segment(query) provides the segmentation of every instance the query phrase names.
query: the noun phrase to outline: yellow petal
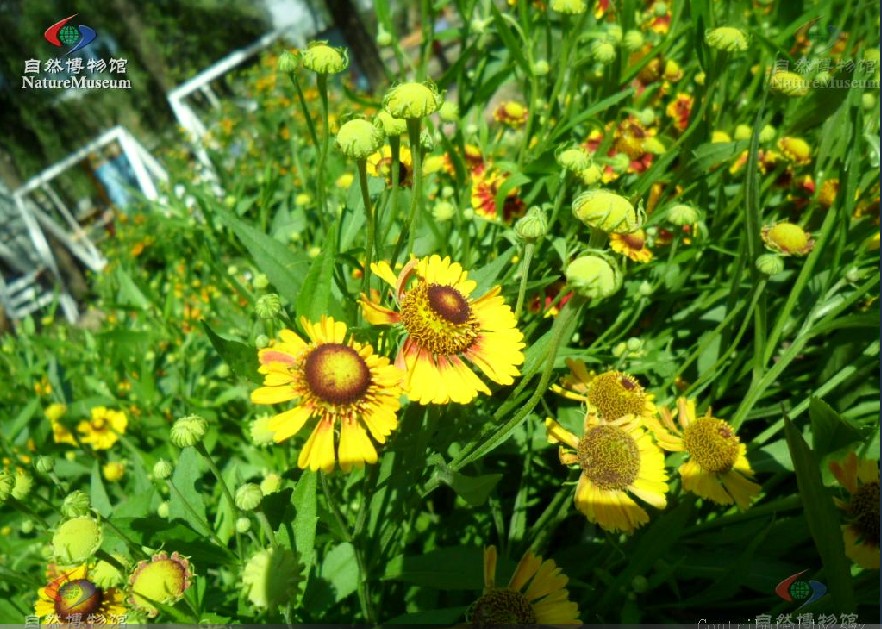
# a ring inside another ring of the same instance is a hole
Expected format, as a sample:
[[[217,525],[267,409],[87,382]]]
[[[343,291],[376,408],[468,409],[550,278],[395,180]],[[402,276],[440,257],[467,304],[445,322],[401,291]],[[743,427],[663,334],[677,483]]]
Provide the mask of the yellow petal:
[[[563,427],[557,422],[551,418],[546,418],[545,423],[547,434],[547,442],[552,443],[557,442],[568,446],[574,449],[577,448],[579,440],[573,433]]]
[[[304,406],[298,406],[290,410],[278,414],[270,419],[266,426],[273,434],[273,438],[276,443],[280,442],[291,437],[300,431],[307,420],[312,414],[312,410]]]
[[[295,399],[296,394],[292,388],[288,386],[280,387],[260,387],[252,391],[250,398],[253,403],[258,404],[274,404]]]
[[[307,441],[298,458],[298,466],[303,469],[308,468],[313,471],[321,469],[325,474],[333,471],[335,464],[334,444],[333,440],[334,436],[333,422],[323,420],[319,422]]]
[[[366,432],[360,423],[356,421],[344,421],[341,427],[341,434],[338,452],[339,463],[342,470],[348,472],[355,467],[363,467],[364,463],[376,463],[378,459],[377,453]]]

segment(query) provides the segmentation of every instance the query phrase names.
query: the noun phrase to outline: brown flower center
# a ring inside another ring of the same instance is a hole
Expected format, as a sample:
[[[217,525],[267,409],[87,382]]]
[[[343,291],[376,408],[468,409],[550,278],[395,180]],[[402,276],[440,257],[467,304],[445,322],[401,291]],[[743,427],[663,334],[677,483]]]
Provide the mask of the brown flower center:
[[[589,382],[588,402],[596,409],[599,416],[605,420],[610,421],[617,419],[627,414],[642,416],[645,412],[647,397],[639,383],[632,376],[616,371],[611,371],[598,375]]]
[[[877,480],[861,485],[851,498],[848,509],[853,519],[852,525],[858,534],[861,541],[879,547],[880,539],[880,484]]]
[[[683,439],[685,447],[691,456],[703,469],[713,473],[725,473],[732,469],[739,454],[740,442],[733,430],[725,421],[710,417],[702,417],[689,425],[684,431]]]
[[[471,605],[467,613],[467,619],[471,624],[481,626],[507,624],[536,624],[536,618],[535,611],[524,595],[506,588],[498,588],[486,593]]]
[[[63,620],[68,616],[76,614],[88,615],[96,613],[99,609],[103,600],[103,591],[91,582],[85,579],[78,579],[64,583],[58,590],[54,602],[54,608],[57,615]]]
[[[371,384],[370,372],[363,358],[353,349],[345,345],[337,343],[325,343],[313,350],[305,360],[304,369],[305,378],[311,392],[323,400],[332,404],[341,405],[349,404],[361,399]]]
[[[639,473],[640,464],[639,449],[634,438],[617,426],[602,425],[589,428],[579,442],[577,448],[578,459],[583,472],[592,483],[604,490],[624,490],[635,481]]]
[[[459,354],[472,345],[477,336],[478,324],[469,303],[461,293],[453,287],[420,282],[407,292],[401,302],[401,321],[410,336],[420,345],[436,355],[448,355]]]

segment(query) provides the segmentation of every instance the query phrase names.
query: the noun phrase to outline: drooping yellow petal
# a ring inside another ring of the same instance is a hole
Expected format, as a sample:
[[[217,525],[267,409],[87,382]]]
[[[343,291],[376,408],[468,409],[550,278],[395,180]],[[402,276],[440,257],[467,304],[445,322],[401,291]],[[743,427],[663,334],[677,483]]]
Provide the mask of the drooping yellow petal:
[[[388,262],[384,261],[380,261],[371,264],[371,269],[374,275],[379,277],[392,287],[395,287],[397,281],[397,277]]]
[[[708,499],[723,505],[729,505],[733,503],[733,499],[725,490],[720,480],[712,473],[704,471],[695,461],[689,460],[678,468],[682,481],[683,488],[703,498]]]
[[[528,551],[520,560],[508,584],[508,588],[519,593],[526,584],[538,571],[542,563],[542,559],[536,556],[531,552]]]
[[[497,564],[497,549],[494,544],[484,549],[484,559],[483,566],[484,586],[485,592],[495,588],[495,576]]]
[[[298,458],[298,466],[303,469],[318,470],[328,473],[333,471],[335,465],[334,444],[333,440],[334,436],[333,423],[325,420],[319,422],[304,446]]]
[[[356,421],[342,421],[341,433],[338,451],[338,456],[340,467],[344,472],[348,472],[355,467],[361,467],[366,463],[376,463],[378,459],[377,453],[366,432],[360,423]]]
[[[750,505],[754,498],[759,495],[761,488],[758,484],[748,479],[738,471],[731,470],[719,477],[726,491],[731,495],[740,510],[746,510]]]
[[[557,422],[551,418],[546,418],[545,423],[547,434],[547,442],[552,443],[557,442],[568,446],[574,449],[577,448],[579,440],[573,433],[563,427]]]
[[[277,443],[289,438],[298,433],[312,414],[309,408],[302,406],[298,406],[290,410],[278,414],[271,418],[267,424],[267,428],[273,433],[273,439]]]
[[[845,547],[845,554],[858,565],[866,569],[880,570],[880,549],[879,545],[873,545],[865,542],[859,541],[859,534],[850,526],[841,526],[842,530]]]
[[[555,592],[560,592],[566,586],[568,579],[557,566],[553,560],[547,560],[542,563],[540,567],[525,593],[526,598],[531,602]]]
[[[284,386],[282,387],[260,387],[251,392],[250,398],[253,403],[258,404],[265,404],[270,405],[295,399],[297,395],[291,387]]]
[[[363,315],[368,322],[373,325],[392,325],[397,324],[400,320],[400,314],[384,307],[371,301],[366,299],[362,296],[360,303],[362,307],[362,311]]]

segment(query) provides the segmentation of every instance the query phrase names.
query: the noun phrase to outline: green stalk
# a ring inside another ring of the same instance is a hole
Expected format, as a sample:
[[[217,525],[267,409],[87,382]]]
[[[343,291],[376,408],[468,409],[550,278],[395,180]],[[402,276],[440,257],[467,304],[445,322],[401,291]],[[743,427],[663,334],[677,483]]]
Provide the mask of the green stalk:
[[[423,184],[422,161],[422,152],[420,140],[421,119],[407,120],[409,139],[414,167],[414,186],[409,219],[408,250],[413,252],[419,218],[422,211],[422,188]]]
[[[321,99],[322,109],[322,133],[321,142],[317,144],[318,154],[316,178],[318,199],[322,214],[322,221],[327,216],[326,182],[325,172],[329,143],[329,126],[328,122],[329,110],[328,100],[327,79],[326,75],[321,74],[317,74],[317,84]]]
[[[535,248],[535,242],[526,242],[524,250],[524,257],[521,266],[521,273],[522,273],[518,296],[515,311],[515,316],[516,320],[520,318],[524,301],[528,277],[531,262]]]
[[[369,299],[369,286],[373,251],[375,247],[374,222],[373,212],[367,182],[366,163],[366,159],[362,158],[357,161],[358,172],[360,185],[365,211],[367,230],[367,240],[365,250],[365,266],[362,279],[362,291]]]
[[[371,604],[368,577],[362,549],[355,542],[354,537],[330,489],[326,474],[322,472],[319,475],[323,492],[335,519],[344,537],[344,541],[350,543],[353,547],[359,572],[359,578],[358,595],[362,613],[367,623],[375,624],[375,614]]]
[[[319,143],[314,123],[309,113],[309,112],[302,89],[296,76],[293,72],[288,74],[295,88],[303,115],[306,121],[310,136],[315,146],[318,147]]]

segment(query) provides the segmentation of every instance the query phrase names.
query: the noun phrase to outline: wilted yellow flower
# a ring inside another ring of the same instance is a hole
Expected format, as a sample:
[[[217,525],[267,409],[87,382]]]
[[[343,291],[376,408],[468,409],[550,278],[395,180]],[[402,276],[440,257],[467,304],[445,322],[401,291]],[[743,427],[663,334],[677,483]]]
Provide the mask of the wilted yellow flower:
[[[814,248],[814,242],[809,233],[799,226],[788,222],[781,222],[774,225],[767,225],[762,228],[761,237],[769,249],[784,255],[805,256]]]

